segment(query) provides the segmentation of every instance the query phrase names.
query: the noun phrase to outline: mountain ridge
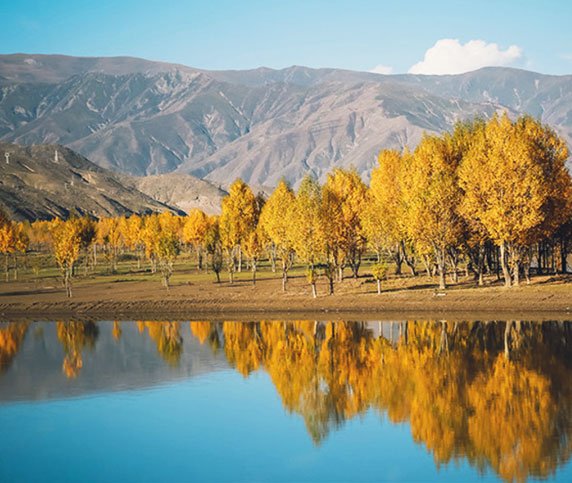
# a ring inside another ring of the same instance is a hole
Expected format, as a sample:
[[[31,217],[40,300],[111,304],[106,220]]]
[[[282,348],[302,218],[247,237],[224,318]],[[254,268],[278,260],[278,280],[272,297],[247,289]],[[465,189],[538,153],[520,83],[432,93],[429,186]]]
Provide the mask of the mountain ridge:
[[[60,145],[43,145],[23,146],[0,142],[0,206],[12,219],[22,220],[50,219],[55,217],[66,218],[73,214],[94,216],[98,218],[108,216],[128,216],[135,213],[140,214],[165,211],[182,214],[193,208],[199,208],[210,214],[220,212],[220,202],[225,193],[206,182],[186,175],[161,175],[153,180],[152,187],[139,178],[115,173],[98,166],[72,150]],[[163,180],[163,176],[171,177]]]
[[[65,144],[102,166],[120,172],[141,176],[173,172],[190,174],[227,187],[237,176],[252,184],[271,186],[283,177],[294,185],[308,172],[322,180],[333,167],[355,167],[366,180],[381,148],[414,148],[424,133],[436,133],[451,129],[455,122],[476,116],[489,117],[496,113],[507,112],[512,116],[528,113],[553,126],[570,144],[572,140],[572,76],[554,76],[510,68],[492,67],[458,75],[432,76],[404,74],[388,75],[328,68],[314,69],[297,65],[281,69],[260,68],[245,70],[213,71],[128,57],[88,58],[19,54],[0,58],[0,139],[21,144],[54,143]],[[60,77],[72,73],[67,79],[54,81],[56,70]]]

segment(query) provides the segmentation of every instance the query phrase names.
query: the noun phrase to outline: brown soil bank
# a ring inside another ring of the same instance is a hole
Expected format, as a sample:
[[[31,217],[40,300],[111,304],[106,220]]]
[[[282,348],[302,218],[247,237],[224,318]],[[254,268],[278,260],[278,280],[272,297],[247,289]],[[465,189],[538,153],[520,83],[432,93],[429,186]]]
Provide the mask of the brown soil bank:
[[[75,283],[73,299],[66,299],[64,290],[55,283],[10,282],[0,284],[0,319],[27,318],[47,320],[58,318],[93,318],[166,320],[171,319],[197,320],[206,319],[247,320],[306,318],[355,320],[423,318],[432,319],[467,319],[502,320],[515,318],[533,320],[551,319],[572,320],[572,276],[538,277],[529,285],[506,289],[493,282],[488,286],[476,288],[472,282],[466,281],[443,292],[436,290],[434,280],[424,277],[393,279],[384,284],[384,292],[379,296],[370,278],[348,279],[336,286],[336,295],[328,296],[325,284],[318,287],[319,298],[313,299],[303,277],[290,279],[287,293],[282,292],[279,278],[268,275],[254,286],[244,278],[232,285],[226,283],[216,284],[204,278],[193,282],[177,281],[168,292],[156,279],[121,279],[108,277],[80,280]]]

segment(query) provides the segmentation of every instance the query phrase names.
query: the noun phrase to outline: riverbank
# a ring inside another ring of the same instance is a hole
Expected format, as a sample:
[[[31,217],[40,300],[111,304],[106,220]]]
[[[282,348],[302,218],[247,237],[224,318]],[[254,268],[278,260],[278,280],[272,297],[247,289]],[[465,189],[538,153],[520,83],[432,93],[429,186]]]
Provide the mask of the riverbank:
[[[271,273],[261,275],[255,286],[248,279],[249,273],[243,273],[232,286],[229,282],[213,283],[211,277],[199,276],[179,277],[168,291],[162,287],[156,278],[104,276],[81,279],[75,282],[73,299],[67,299],[63,289],[56,280],[5,282],[0,285],[0,317],[4,320],[24,317],[45,320],[60,318],[133,319],[158,320],[179,319],[190,320],[210,319],[245,320],[313,318],[358,319],[448,318],[460,319],[549,319],[572,320],[572,275],[535,277],[530,284],[506,289],[495,280],[488,280],[486,287],[476,287],[471,280],[464,280],[444,291],[437,290],[434,279],[426,277],[394,277],[384,283],[382,294],[377,295],[375,284],[371,278],[347,279],[336,285],[336,295],[330,296],[323,280],[318,286],[318,297],[313,300],[304,277],[299,275],[290,279],[287,293],[281,292],[281,281],[278,276]]]

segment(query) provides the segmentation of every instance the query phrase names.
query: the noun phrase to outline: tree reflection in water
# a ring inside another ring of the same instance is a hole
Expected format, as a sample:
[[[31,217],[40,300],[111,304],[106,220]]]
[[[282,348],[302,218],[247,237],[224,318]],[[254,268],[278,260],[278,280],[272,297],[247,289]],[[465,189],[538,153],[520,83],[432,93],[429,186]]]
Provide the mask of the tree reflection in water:
[[[145,322],[139,321],[138,324],[141,334],[146,329],[151,339],[155,342],[158,352],[167,363],[172,366],[178,366],[180,362],[180,358],[182,353],[183,341],[180,331],[180,322],[163,322],[147,321]]]
[[[529,477],[548,477],[561,464],[569,459],[572,446],[572,414],[571,327],[568,323],[482,322],[454,323],[445,322],[397,323],[388,330],[397,337],[376,337],[370,327],[364,323],[298,321],[247,323],[230,322],[212,323],[208,332],[204,322],[192,330],[200,341],[223,340],[225,353],[230,363],[245,376],[260,368],[268,372],[287,410],[301,415],[314,442],[318,444],[346,420],[373,409],[387,415],[392,422],[409,422],[414,440],[425,445],[432,452],[437,465],[465,458],[481,471],[489,467],[504,479],[522,481]]]
[[[85,347],[92,349],[95,345],[99,332],[97,325],[93,322],[63,321],[57,321],[57,336],[64,349],[65,355],[62,367],[63,371],[68,378],[72,379],[78,376],[83,366],[83,359],[82,352]]]
[[[8,369],[13,359],[18,352],[28,329],[29,324],[24,322],[23,323],[11,322],[0,322],[0,373],[1,373]]]
[[[222,350],[230,364],[246,377],[254,371],[263,370],[269,374],[287,411],[302,415],[312,440],[318,445],[347,420],[372,409],[394,422],[408,422],[415,441],[426,446],[438,465],[464,459],[481,471],[491,468],[503,479],[522,481],[529,477],[548,477],[570,458],[572,447],[572,324],[561,322],[455,322],[439,321],[382,323],[297,321],[262,322],[190,322],[190,331],[196,339],[216,353]],[[63,372],[70,378],[78,377],[83,364],[83,350],[95,346],[99,333],[96,322],[57,322],[57,336],[64,350]],[[157,322],[139,321],[136,328],[153,340],[161,357],[171,366],[179,365],[183,348],[180,322]],[[2,322],[0,326],[0,372],[7,370],[22,344],[29,327],[28,323]],[[114,322],[111,335],[118,343],[123,336],[121,322]]]

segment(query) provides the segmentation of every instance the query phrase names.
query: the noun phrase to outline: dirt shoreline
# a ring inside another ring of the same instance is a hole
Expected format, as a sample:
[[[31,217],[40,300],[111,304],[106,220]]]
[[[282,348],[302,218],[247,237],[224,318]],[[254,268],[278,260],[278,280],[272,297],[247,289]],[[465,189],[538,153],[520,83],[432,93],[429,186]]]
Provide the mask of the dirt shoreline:
[[[279,280],[271,278],[261,280],[256,286],[244,281],[234,284],[214,284],[210,282],[179,283],[168,291],[159,288],[155,281],[118,281],[110,282],[84,281],[75,288],[74,298],[68,300],[60,287],[46,286],[23,282],[4,283],[0,289],[0,320],[23,319],[48,320],[76,318],[138,320],[266,320],[270,319],[391,320],[421,319],[482,320],[514,319],[533,320],[572,320],[572,281],[568,276],[560,279],[538,279],[531,285],[508,289],[498,286],[475,288],[471,285],[455,286],[443,293],[417,279],[417,288],[390,286],[381,295],[377,295],[373,284],[363,280],[344,282],[335,296],[328,296],[324,286],[318,299],[312,299],[303,279],[292,279],[287,293],[281,293]]]

